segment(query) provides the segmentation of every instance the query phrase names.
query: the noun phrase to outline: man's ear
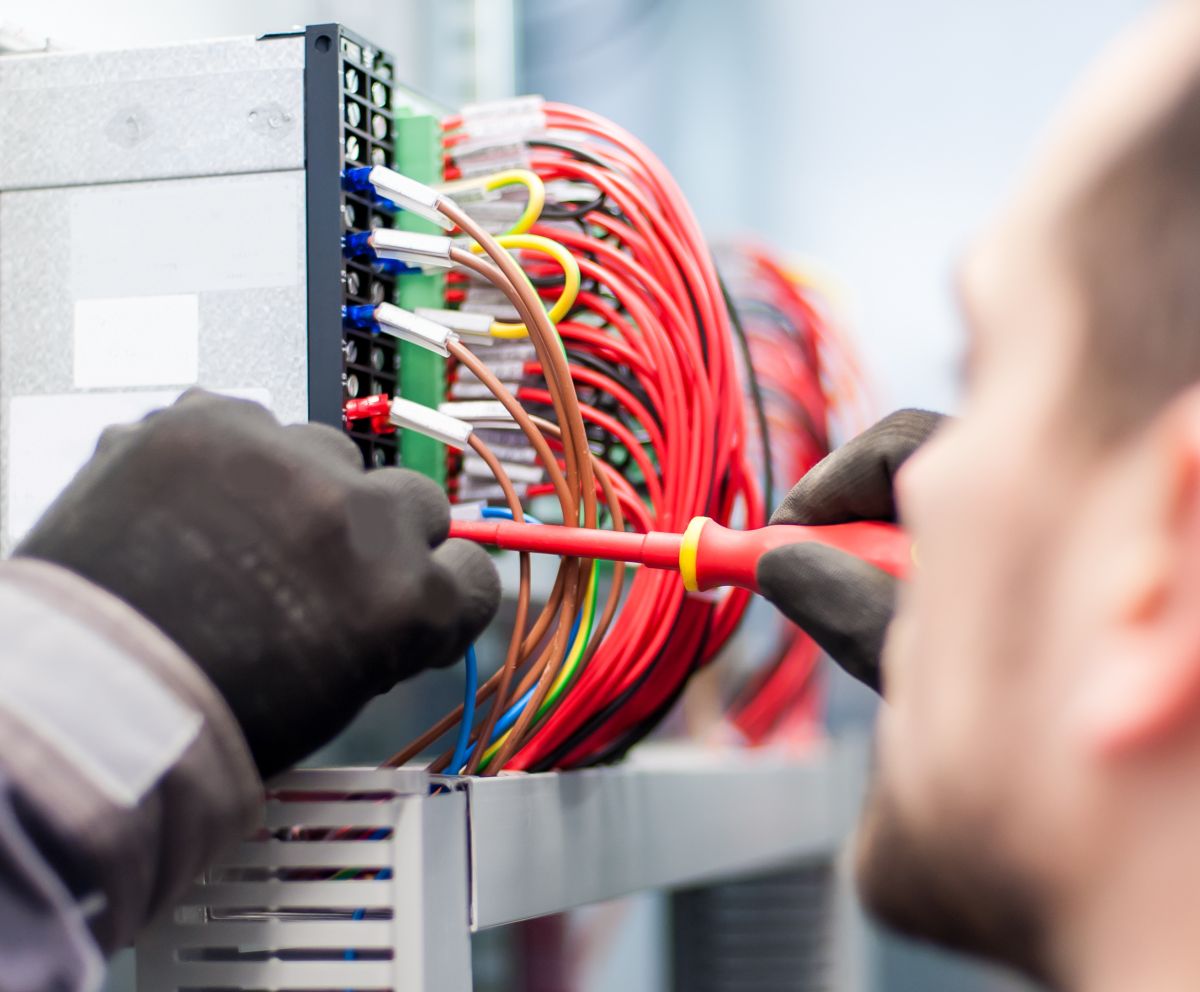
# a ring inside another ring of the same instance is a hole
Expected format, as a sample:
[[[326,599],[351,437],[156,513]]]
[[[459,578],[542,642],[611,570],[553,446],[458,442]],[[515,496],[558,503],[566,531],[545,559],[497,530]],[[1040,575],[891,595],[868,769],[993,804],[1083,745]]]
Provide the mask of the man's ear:
[[[1114,555],[1104,566],[1111,569],[1108,585],[1115,593],[1108,605],[1111,626],[1087,664],[1084,696],[1090,739],[1098,751],[1112,758],[1153,747],[1185,730],[1194,732],[1200,724],[1200,388],[1192,388],[1172,404],[1131,446],[1122,487],[1126,514],[1114,507],[1111,536]]]

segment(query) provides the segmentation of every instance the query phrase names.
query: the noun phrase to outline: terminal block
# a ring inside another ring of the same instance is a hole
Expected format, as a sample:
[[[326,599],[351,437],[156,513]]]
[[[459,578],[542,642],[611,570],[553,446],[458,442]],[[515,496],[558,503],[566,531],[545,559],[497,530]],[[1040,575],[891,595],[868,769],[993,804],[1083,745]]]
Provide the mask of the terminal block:
[[[339,25],[327,24],[306,28],[306,131],[309,297],[309,390],[311,419],[344,426],[369,467],[408,464],[444,481],[444,456],[437,462],[405,433],[375,431],[370,420],[344,420],[344,403],[370,396],[405,396],[435,407],[440,400],[440,359],[406,347],[392,337],[343,319],[345,313],[383,303],[436,306],[442,295],[440,275],[405,274],[342,250],[347,238],[381,228],[424,229],[428,222],[410,216],[374,194],[345,180],[354,169],[387,166],[426,183],[441,179],[438,119],[430,109],[396,84],[393,57]],[[431,375],[438,380],[431,391],[423,381]]]

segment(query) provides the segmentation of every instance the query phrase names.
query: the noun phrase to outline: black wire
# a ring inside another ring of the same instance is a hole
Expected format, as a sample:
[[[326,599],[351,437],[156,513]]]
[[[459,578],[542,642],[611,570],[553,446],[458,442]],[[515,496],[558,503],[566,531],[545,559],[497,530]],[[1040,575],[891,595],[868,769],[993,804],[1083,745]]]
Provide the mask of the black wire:
[[[773,662],[761,671],[756,672],[746,681],[741,690],[734,694],[734,701],[730,707],[731,718],[735,720],[756,698],[787,657],[788,650],[786,644]],[[796,693],[805,692],[818,675],[821,667],[819,663],[813,663]],[[778,725],[777,719],[770,729]]]
[[[771,303],[751,296],[744,296],[736,298],[736,304],[744,313],[757,312],[764,316],[784,329],[786,333],[797,337],[801,337],[801,328],[783,310]]]
[[[657,426],[662,429],[661,415],[654,407],[649,397],[629,370],[586,352],[568,348],[568,354],[572,362],[589,367],[617,381],[633,394],[643,405]],[[605,446],[601,457],[622,474],[640,496],[647,497],[649,490],[648,482],[643,478],[638,481],[642,474],[631,454],[627,453],[619,462],[615,456],[618,451],[623,450],[623,443],[602,428],[598,428],[598,433],[590,434]],[[647,428],[609,393],[592,387],[587,387],[598,395],[590,403],[624,424],[639,442],[644,443],[648,438]],[[636,470],[639,478],[631,478],[630,470]]]
[[[753,297],[736,299],[735,306],[745,314],[756,313],[764,316],[781,328],[794,339],[805,355],[806,361],[815,366],[818,362],[817,344],[810,328],[797,326],[782,310],[770,303]]]
[[[556,767],[568,754],[585,741],[608,720],[627,704],[657,669],[659,661],[672,646],[669,639],[653,660],[630,685],[602,710],[592,716],[568,738],[541,761],[530,767],[531,772],[547,771]],[[691,668],[673,691],[665,709],[661,706],[622,737],[619,744],[625,745],[621,755],[652,730],[678,698],[691,673]],[[713,614],[711,609],[696,657],[700,656],[707,641]],[[602,752],[602,756],[616,751],[616,746],[611,746]],[[599,763],[589,758],[587,764]],[[608,760],[618,760],[614,757]]]
[[[580,160],[610,171],[617,171],[612,163],[573,143],[555,139],[541,138],[527,139],[526,144],[532,147],[545,147],[565,151]]]
[[[754,367],[747,337],[736,307],[733,303],[723,278],[718,273],[718,279],[725,302],[727,306],[744,361],[762,444],[763,478],[764,491],[763,496],[764,503],[770,506],[773,500],[774,488],[774,476],[769,429],[761,387]]]
[[[578,767],[593,767],[615,763],[624,759],[629,750],[648,736],[667,715],[677,702],[690,680],[685,679],[674,689],[669,697],[649,716],[624,734],[620,739],[601,751],[587,757],[580,762]]]
[[[544,205],[541,216],[545,218],[560,220],[579,220],[591,212],[605,209],[607,201],[607,193],[600,191],[596,197],[577,206],[569,208],[562,202],[548,202]]]
[[[754,298],[747,297],[735,300],[734,307],[738,312],[758,312],[777,324],[796,344],[810,368],[820,367],[816,341],[811,332],[806,334],[781,310],[770,303]],[[828,453],[830,446],[829,441],[828,422],[814,422],[807,408],[803,404],[795,403],[795,411],[802,422],[801,427],[823,452]]]
[[[693,664],[665,700],[652,713],[629,729],[622,737],[602,750],[583,759],[579,767],[590,767],[614,763],[623,759],[631,748],[642,741],[655,729],[674,707],[686,688],[692,675],[696,672],[699,659],[703,657],[711,633],[712,621],[715,614],[715,610],[709,610],[703,634],[695,652]]]
[[[655,425],[661,429],[663,425],[659,411],[655,410],[649,396],[629,370],[599,357],[588,352],[580,351],[568,346],[568,351],[571,361],[588,367],[613,379],[623,386],[638,399],[654,419]]]

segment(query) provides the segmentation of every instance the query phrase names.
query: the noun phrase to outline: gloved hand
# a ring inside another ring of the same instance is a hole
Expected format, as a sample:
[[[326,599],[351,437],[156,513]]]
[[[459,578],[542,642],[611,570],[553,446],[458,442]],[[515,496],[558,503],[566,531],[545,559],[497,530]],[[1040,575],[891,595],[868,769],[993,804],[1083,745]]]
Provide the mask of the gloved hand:
[[[808,543],[779,548],[764,555],[756,569],[759,588],[785,615],[807,632],[847,673],[878,692],[881,688],[879,658],[895,605],[896,579],[853,556],[823,545]],[[771,517],[770,524],[826,525],[864,520],[896,521],[893,477],[907,458],[930,436],[942,420],[941,415],[918,410],[902,410],[892,414],[823,459],[791,491]]]
[[[14,552],[64,566],[126,601],[177,643],[220,691],[240,724],[261,774],[267,778],[331,740],[371,698],[424,669],[452,664],[493,617],[499,602],[499,579],[486,553],[469,542],[446,540],[450,509],[435,483],[410,471],[389,468],[365,472],[356,446],[340,432],[323,425],[282,426],[260,405],[194,390],[138,424],[107,429],[89,461]]]

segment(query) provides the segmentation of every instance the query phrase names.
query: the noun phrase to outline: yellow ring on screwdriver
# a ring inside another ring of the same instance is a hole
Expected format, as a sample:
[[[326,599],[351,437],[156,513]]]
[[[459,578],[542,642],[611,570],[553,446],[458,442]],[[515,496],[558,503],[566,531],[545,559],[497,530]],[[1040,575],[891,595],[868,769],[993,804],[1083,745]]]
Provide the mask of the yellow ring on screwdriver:
[[[679,557],[679,568],[684,587],[689,592],[699,592],[697,568],[699,543],[702,530],[711,518],[703,516],[697,516],[690,521],[682,536]]]

